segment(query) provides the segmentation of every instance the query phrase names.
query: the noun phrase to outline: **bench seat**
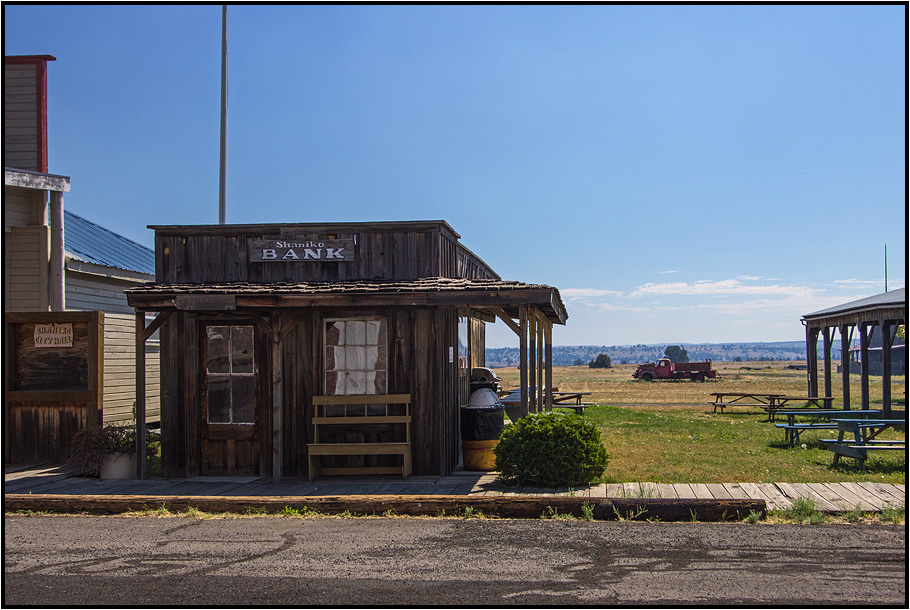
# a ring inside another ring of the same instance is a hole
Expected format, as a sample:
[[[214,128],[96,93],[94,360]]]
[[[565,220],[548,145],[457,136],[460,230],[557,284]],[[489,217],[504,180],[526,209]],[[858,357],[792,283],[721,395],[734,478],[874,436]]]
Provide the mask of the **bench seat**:
[[[312,397],[316,413],[312,420],[314,427],[314,441],[307,444],[310,480],[321,474],[331,475],[346,474],[351,475],[374,474],[399,474],[403,477],[409,476],[412,470],[410,434],[410,396],[405,394],[391,395],[321,396]],[[321,428],[340,425],[366,432],[375,430],[377,426],[404,425],[404,440],[376,442],[325,442],[320,439]],[[369,455],[401,455],[401,466],[364,466],[356,465],[323,467],[319,456],[365,456]],[[404,405],[404,414],[389,414],[389,405]],[[368,405],[385,405],[383,414],[371,414]],[[342,411],[341,415],[326,415],[326,406]]]
[[[572,409],[574,410],[576,414],[583,415],[585,409],[592,406],[595,406],[594,403],[582,403],[580,404],[553,404],[553,407]]]
[[[730,406],[757,407],[762,407],[766,408],[769,406],[767,404],[759,403],[748,403],[732,401],[733,402],[709,402],[708,404],[714,406],[714,412],[716,413],[719,406],[722,414],[724,412],[724,408]]]
[[[807,430],[837,430],[837,424],[828,422],[813,422],[811,423],[799,423],[791,424],[777,423],[774,425],[778,428],[784,429],[791,446],[799,443],[801,433]]]

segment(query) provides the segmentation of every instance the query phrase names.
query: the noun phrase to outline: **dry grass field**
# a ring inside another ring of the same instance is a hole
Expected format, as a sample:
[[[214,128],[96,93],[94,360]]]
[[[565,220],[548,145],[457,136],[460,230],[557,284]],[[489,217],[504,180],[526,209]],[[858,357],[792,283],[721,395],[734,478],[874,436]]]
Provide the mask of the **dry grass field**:
[[[727,408],[726,413],[712,413],[710,392],[758,392],[805,396],[807,392],[807,371],[789,369],[790,362],[716,363],[721,379],[703,382],[645,382],[631,378],[636,365],[619,365],[609,369],[591,369],[586,366],[553,367],[554,386],[561,390],[593,392],[588,401],[597,405],[586,410],[585,415],[599,426],[611,458],[603,482],[650,481],[664,483],[875,481],[893,483],[906,483],[906,459],[903,452],[880,452],[867,460],[867,473],[863,474],[854,460],[845,459],[835,468],[831,467],[832,455],[817,439],[833,437],[834,431],[804,432],[801,447],[790,448],[784,442],[783,432],[767,421],[766,413],[755,407]],[[518,387],[518,368],[499,368],[504,388]],[[902,376],[892,379],[892,398],[905,401],[906,379]],[[840,375],[835,375],[832,386],[835,408],[842,404]],[[881,378],[870,381],[871,401],[881,403]],[[859,376],[851,376],[851,394],[855,408],[860,393]]]

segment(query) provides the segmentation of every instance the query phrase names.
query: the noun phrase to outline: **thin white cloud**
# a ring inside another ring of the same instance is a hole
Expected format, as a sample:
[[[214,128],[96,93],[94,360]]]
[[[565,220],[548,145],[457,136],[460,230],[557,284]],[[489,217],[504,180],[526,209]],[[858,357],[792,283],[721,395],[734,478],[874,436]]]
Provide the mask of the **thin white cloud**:
[[[664,271],[658,272],[661,274],[672,274],[677,273],[680,271],[678,270],[666,270],[668,271]]]
[[[807,298],[818,294],[818,290],[805,286],[783,285],[776,284],[766,285],[758,285],[746,284],[738,279],[729,279],[725,280],[701,280],[690,283],[685,282],[651,283],[639,286],[629,294],[634,297],[649,296],[745,296],[768,295],[793,296]]]
[[[622,294],[621,291],[610,290],[589,288],[569,288],[560,290],[560,295],[567,301],[581,301],[608,296],[618,296]]]

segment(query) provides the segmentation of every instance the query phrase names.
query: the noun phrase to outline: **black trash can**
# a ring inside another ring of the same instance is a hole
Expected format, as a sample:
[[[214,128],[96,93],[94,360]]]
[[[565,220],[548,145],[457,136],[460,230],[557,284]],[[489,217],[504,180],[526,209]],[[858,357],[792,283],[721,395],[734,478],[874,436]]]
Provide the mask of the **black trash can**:
[[[492,390],[484,388],[473,393],[468,405],[461,408],[460,416],[464,470],[473,471],[488,471],[495,470],[495,456],[493,449],[497,443],[504,427],[504,407]]]
[[[473,441],[498,440],[504,427],[504,407],[500,405],[489,407],[476,407],[466,406],[461,408],[461,431],[462,439]]]

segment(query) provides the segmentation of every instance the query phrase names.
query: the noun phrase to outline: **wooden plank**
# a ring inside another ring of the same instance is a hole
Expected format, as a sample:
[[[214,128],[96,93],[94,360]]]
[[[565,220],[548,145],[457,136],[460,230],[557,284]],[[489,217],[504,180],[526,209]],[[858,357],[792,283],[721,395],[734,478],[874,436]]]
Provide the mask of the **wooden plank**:
[[[606,484],[598,484],[588,488],[588,497],[600,498],[604,498],[608,497],[607,495]]]
[[[714,499],[732,499],[730,492],[725,489],[724,485],[720,484],[709,484],[705,484]]]
[[[782,510],[788,508],[791,504],[774,484],[752,484],[742,483],[741,485],[746,492],[753,498],[760,498],[766,501],[769,510]]]
[[[802,496],[815,500],[822,510],[826,512],[837,512],[851,508],[844,503],[841,497],[833,492],[825,486],[817,484],[801,484],[795,483],[793,485],[796,490],[800,492]]]
[[[682,483],[680,484],[673,484],[674,492],[676,494],[675,497],[681,498],[695,498],[697,497],[693,489],[689,484]]]
[[[748,493],[743,489],[739,483],[728,483],[723,485],[724,490],[733,498],[740,499],[744,499],[749,497]]]
[[[884,503],[896,506],[904,505],[906,502],[906,496],[898,490],[896,486],[871,482],[860,482],[856,484],[881,498]]]
[[[712,493],[708,488],[706,484],[689,484],[694,494],[694,497],[698,499],[710,499],[714,497]]]
[[[676,490],[674,485],[670,484],[657,484],[656,487],[657,494],[656,497],[669,498],[680,498]]]
[[[859,507],[862,510],[869,511],[878,510],[881,506],[869,501],[869,495],[864,493],[858,488],[859,494],[853,489],[843,483],[824,483],[825,486],[842,498],[843,498],[847,505],[853,508]]]

